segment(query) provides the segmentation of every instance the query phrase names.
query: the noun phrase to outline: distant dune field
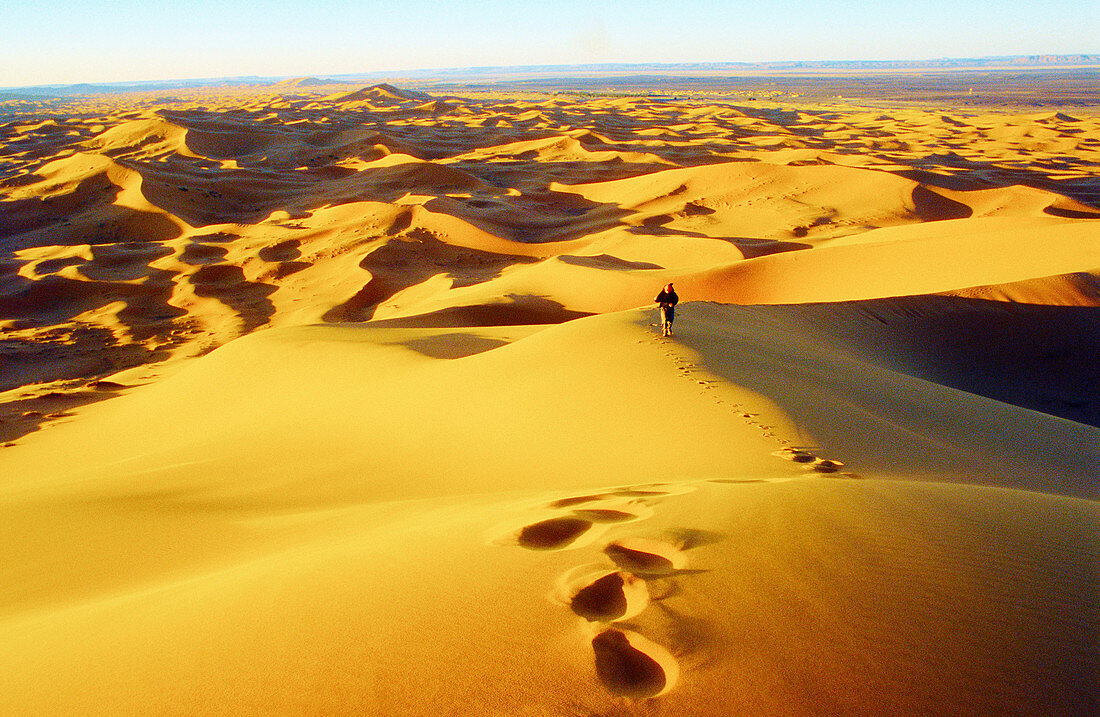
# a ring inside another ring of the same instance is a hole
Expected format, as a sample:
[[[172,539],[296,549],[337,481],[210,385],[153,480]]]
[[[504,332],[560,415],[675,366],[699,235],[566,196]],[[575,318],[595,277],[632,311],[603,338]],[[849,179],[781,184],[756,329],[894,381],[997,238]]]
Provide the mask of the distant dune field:
[[[0,124],[0,657],[0,714],[747,715],[1088,715],[1100,711],[1097,576],[1100,565],[1100,115],[766,102],[702,96],[434,95],[385,85],[348,88],[309,80],[248,89],[218,88],[9,104]],[[653,298],[670,281],[680,296],[673,338],[660,336]]]

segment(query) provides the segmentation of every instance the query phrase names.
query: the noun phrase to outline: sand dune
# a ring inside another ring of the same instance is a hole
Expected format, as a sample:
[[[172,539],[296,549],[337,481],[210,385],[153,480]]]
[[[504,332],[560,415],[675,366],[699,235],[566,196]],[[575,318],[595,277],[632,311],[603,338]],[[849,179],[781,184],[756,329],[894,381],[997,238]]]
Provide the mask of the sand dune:
[[[637,97],[439,97],[386,85],[351,89],[302,78],[248,91],[197,91],[177,102],[137,95],[81,100],[48,115],[21,106],[0,117],[0,515],[0,712],[7,714],[326,714],[493,715],[1092,714],[1100,703],[1096,666],[1100,437],[1100,283],[1100,120],[1088,113],[996,114]],[[658,336],[652,296],[671,280],[682,296],[674,339]]]

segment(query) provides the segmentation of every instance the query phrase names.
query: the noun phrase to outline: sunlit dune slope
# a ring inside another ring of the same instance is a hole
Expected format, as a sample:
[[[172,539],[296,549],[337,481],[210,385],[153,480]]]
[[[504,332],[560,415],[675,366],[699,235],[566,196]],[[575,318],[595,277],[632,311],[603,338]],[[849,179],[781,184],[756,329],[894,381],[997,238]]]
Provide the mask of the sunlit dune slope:
[[[654,337],[645,312],[628,311],[552,326],[438,330],[340,326],[280,329],[235,341],[154,386],[83,411],[80,419],[34,436],[5,453],[5,549],[23,557],[3,567],[4,710],[44,713],[276,713],[299,709],[452,714],[488,709],[572,715],[649,697],[680,714],[716,714],[748,701],[760,714],[891,709],[955,715],[958,707],[1072,714],[1096,691],[1085,667],[1097,507],[1077,497],[1095,496],[1097,429],[998,403],[918,378],[913,367],[890,366],[891,338],[866,339],[859,359],[852,356],[847,331],[874,320],[853,311],[844,321],[795,307],[731,307],[690,303],[676,343]],[[38,689],[45,671],[57,677],[58,689]]]

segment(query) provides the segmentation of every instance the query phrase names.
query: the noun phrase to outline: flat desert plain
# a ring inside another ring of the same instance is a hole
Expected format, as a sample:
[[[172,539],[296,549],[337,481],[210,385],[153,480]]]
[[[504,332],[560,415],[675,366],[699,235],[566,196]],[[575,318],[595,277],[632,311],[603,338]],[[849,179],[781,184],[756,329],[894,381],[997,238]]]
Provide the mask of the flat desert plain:
[[[0,713],[7,715],[793,715],[1087,715],[1099,712],[1100,422],[1100,120],[1095,113],[800,104],[683,96],[434,96],[384,85],[336,89],[289,82],[274,87],[6,104],[0,117]],[[672,338],[661,337],[653,297],[672,281],[681,299]]]

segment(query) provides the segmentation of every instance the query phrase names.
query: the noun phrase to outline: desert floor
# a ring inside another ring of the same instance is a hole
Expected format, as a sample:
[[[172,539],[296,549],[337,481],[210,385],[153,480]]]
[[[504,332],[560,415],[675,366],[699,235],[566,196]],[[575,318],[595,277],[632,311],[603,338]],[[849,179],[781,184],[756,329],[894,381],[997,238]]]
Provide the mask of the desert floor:
[[[1100,367],[1100,115],[635,96],[434,96],[384,85],[351,90],[289,82],[262,90],[212,90],[0,105],[0,713],[13,715],[232,714],[513,715],[1080,715],[1100,713]],[[669,281],[681,296],[673,338],[661,337],[652,297]]]

